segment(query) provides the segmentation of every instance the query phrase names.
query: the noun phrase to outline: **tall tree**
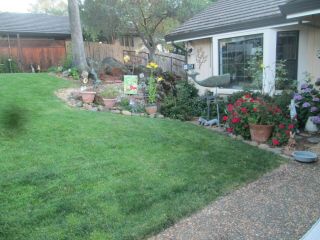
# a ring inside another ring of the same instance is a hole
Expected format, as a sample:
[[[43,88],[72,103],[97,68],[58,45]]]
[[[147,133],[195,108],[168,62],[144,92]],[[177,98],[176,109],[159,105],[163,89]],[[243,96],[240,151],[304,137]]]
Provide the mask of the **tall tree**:
[[[81,12],[81,16],[83,27],[86,33],[89,33],[91,37],[95,40],[101,40],[103,37],[108,40],[112,40],[116,38],[120,30],[121,20],[119,2],[119,0],[85,0],[81,7],[82,11]]]
[[[74,66],[76,66],[80,72],[87,70],[88,70],[88,66],[86,60],[85,52],[84,47],[82,31],[80,19],[79,9],[79,5],[78,0],[68,0],[68,9],[70,25],[71,35],[72,50],[73,62]]]
[[[68,14],[68,10],[67,1],[65,0],[36,0],[38,1],[34,4],[31,4],[30,7],[29,11],[35,13],[44,13],[48,14],[61,16],[64,15],[66,16]]]

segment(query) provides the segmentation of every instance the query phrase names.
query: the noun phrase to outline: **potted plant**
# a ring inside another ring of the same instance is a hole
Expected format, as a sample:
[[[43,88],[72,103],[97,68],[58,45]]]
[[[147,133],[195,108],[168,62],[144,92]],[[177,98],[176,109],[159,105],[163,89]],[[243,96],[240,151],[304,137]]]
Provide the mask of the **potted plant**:
[[[119,94],[119,88],[118,88],[115,86],[109,85],[100,95],[102,96],[105,107],[111,109],[109,108],[113,108],[115,106],[117,98]]]
[[[88,103],[89,104],[93,102],[95,97],[96,93],[94,90],[87,87],[88,82],[88,78],[89,74],[87,71],[83,71],[81,75],[81,79],[82,79],[83,86],[81,86],[81,89],[80,94],[84,103]]]
[[[156,103],[157,99],[157,85],[156,80],[154,76],[154,70],[158,68],[158,66],[156,63],[152,62],[150,62],[147,66],[151,71],[150,76],[148,79],[148,84],[147,88],[148,94],[148,102],[146,106],[145,107],[146,112],[149,114],[155,114],[157,111],[157,107]]]
[[[282,118],[282,112],[280,108],[272,104],[268,103],[261,98],[253,98],[251,94],[245,94],[244,96],[238,99],[232,104],[228,104],[227,108],[228,116],[224,116],[223,119],[226,123],[228,132],[243,136],[245,138],[261,143],[265,142],[271,137],[274,127]]]

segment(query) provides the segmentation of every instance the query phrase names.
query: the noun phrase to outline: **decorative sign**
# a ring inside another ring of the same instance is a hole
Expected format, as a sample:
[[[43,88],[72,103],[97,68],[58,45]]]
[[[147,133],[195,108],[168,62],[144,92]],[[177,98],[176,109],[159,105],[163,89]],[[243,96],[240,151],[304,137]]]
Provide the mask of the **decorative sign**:
[[[185,69],[183,70],[190,70],[194,69],[194,64],[185,64],[183,68]]]
[[[138,92],[138,76],[134,75],[124,75],[124,93],[127,94],[136,95]]]

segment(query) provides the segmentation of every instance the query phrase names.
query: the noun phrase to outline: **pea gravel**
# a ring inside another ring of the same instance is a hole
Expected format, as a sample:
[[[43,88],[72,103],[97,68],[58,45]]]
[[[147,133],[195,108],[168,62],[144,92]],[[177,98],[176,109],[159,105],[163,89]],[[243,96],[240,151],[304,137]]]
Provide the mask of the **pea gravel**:
[[[178,239],[185,240],[208,240],[210,239],[219,240],[289,240],[300,239],[312,226],[320,216],[320,163],[306,164],[291,161],[272,172],[265,175],[258,180],[225,196],[220,198],[202,210],[170,227],[159,234],[149,239],[152,240],[161,240],[166,239],[174,240]]]

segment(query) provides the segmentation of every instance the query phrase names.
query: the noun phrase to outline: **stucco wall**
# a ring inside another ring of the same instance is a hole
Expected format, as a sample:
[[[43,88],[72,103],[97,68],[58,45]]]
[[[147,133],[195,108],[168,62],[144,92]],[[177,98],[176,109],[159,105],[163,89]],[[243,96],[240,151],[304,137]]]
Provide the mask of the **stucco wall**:
[[[207,38],[209,39],[203,39],[199,40],[191,41],[187,43],[187,48],[192,50],[188,57],[188,64],[194,64],[195,68],[194,71],[200,74],[195,78],[198,80],[202,80],[207,78],[213,75],[212,62],[212,45],[211,38]],[[204,88],[195,83],[195,86],[199,89],[199,93],[202,94],[206,91],[206,88]],[[190,82],[195,82],[190,79],[189,78]]]

